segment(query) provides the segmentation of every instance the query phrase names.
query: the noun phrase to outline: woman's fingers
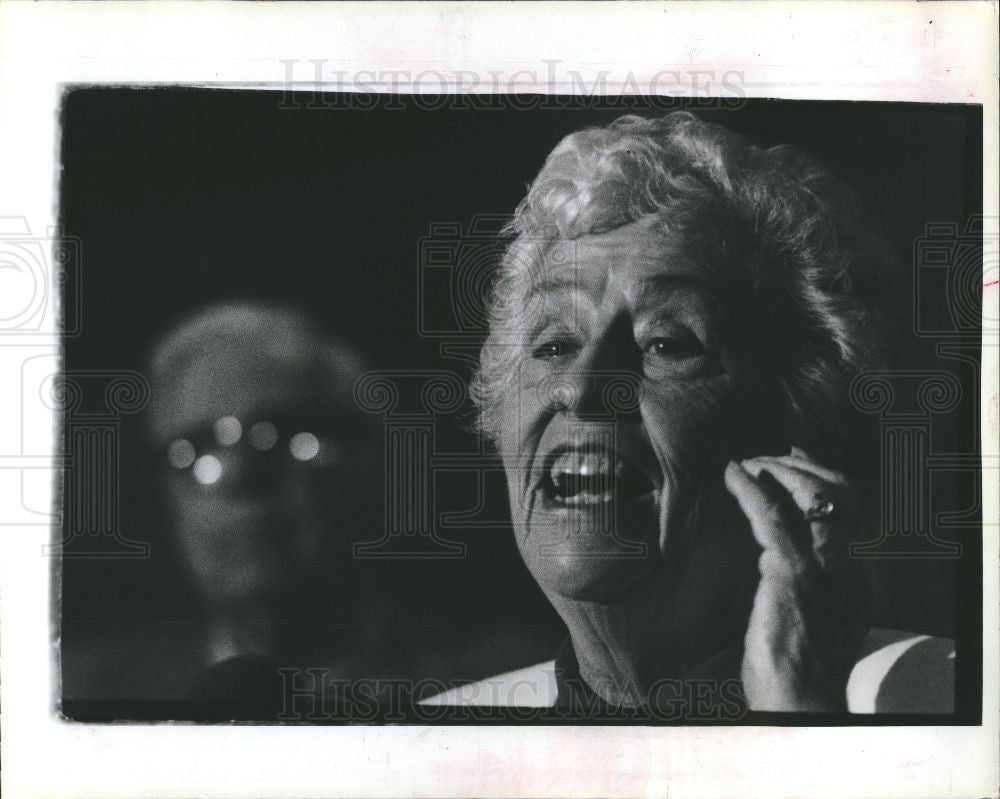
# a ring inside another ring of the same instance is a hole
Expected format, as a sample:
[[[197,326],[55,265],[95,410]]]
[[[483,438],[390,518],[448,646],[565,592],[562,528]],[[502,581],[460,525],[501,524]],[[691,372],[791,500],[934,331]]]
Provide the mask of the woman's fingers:
[[[858,525],[853,489],[842,476],[813,462],[804,452],[794,451],[788,456],[754,458],[727,466],[724,482],[748,519],[757,542],[764,548],[759,560],[761,575],[747,629],[741,675],[751,710],[843,710],[843,689],[853,656],[844,658],[844,606],[858,600],[851,587],[849,561],[844,560],[846,533]],[[810,521],[805,518],[807,511],[825,501],[833,502],[833,513]]]
[[[739,463],[732,462],[728,466],[725,473],[725,484],[750,522],[754,536],[760,546],[790,560],[798,561],[806,555],[812,544],[804,536],[801,529],[801,518],[796,518],[798,513],[793,502],[776,479],[765,474],[753,475]]]
[[[804,513],[820,502],[834,499],[829,483],[818,476],[814,471],[804,468],[797,463],[789,463],[776,458],[753,458],[743,462],[743,467],[753,476],[758,478],[765,471],[773,476],[791,496],[800,513]]]
[[[843,476],[793,455],[789,456],[752,458],[741,463],[745,470],[759,481],[767,482],[769,478],[776,481],[794,504],[791,514],[794,520],[787,525],[797,530],[807,530],[811,538],[811,549],[824,571],[841,560],[846,551],[847,544],[859,534],[858,502],[854,491]],[[827,502],[832,503],[832,515],[807,522],[805,518],[807,512]]]
[[[820,479],[838,485],[843,485],[848,482],[846,477],[841,473],[823,466],[804,454],[801,450],[792,447],[792,455],[774,456],[768,459],[812,473]]]

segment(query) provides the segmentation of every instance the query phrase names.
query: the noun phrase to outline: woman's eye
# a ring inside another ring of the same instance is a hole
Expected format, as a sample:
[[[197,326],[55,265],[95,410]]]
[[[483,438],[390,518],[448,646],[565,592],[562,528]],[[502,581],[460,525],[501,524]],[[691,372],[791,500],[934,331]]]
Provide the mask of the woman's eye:
[[[646,352],[650,354],[665,358],[676,358],[693,357],[704,352],[703,348],[698,340],[691,338],[677,338],[659,337],[650,340],[646,346]]]
[[[559,357],[570,353],[573,348],[572,342],[560,340],[549,341],[535,347],[532,351],[532,357],[536,359],[549,359]]]

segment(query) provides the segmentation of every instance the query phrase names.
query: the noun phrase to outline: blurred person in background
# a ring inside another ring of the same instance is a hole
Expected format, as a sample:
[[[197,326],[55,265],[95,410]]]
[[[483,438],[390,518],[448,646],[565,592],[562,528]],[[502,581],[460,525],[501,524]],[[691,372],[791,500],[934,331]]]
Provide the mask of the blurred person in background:
[[[281,710],[283,685],[277,670],[279,666],[324,666],[330,675],[351,678],[376,649],[378,600],[353,554],[353,544],[370,537],[381,512],[379,445],[372,417],[357,409],[352,389],[364,366],[361,356],[347,343],[333,338],[295,309],[248,302],[216,304],[181,322],[162,337],[150,356],[151,401],[148,413],[149,431],[164,472],[168,524],[201,611],[203,669],[191,689],[194,699],[227,702],[239,713],[269,718]]]

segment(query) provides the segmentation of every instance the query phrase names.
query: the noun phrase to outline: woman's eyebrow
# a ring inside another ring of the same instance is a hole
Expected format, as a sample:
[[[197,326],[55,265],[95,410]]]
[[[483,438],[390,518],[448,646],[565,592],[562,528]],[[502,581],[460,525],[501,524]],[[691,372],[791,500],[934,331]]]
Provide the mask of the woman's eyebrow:
[[[548,293],[571,292],[579,291],[586,288],[586,284],[595,282],[593,276],[583,272],[577,272],[570,275],[556,277],[548,276],[536,282],[532,282],[529,292],[529,298],[533,296]]]
[[[665,304],[675,305],[678,299],[677,294],[681,293],[687,298],[694,294],[702,301],[711,299],[715,293],[710,284],[698,275],[691,273],[666,274],[662,273],[644,278],[641,282],[641,290],[638,297],[637,309],[644,310],[651,306],[661,306]]]

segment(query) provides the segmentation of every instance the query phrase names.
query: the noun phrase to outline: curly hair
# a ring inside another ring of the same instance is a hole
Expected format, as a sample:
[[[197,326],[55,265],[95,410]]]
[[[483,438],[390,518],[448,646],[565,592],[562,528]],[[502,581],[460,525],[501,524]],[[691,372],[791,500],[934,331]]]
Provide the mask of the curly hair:
[[[651,222],[655,228],[696,248],[724,271],[725,282],[749,306],[780,398],[787,432],[801,442],[828,440],[844,417],[848,382],[858,372],[884,363],[889,349],[898,281],[888,279],[897,266],[894,252],[872,228],[856,196],[815,159],[792,146],[761,148],[721,126],[703,121],[685,111],[654,119],[624,116],[605,127],[586,129],[567,136],[552,151],[505,231],[511,240],[501,262],[489,305],[489,332],[471,388],[479,413],[480,430],[495,441],[499,433],[499,402],[524,347],[518,336],[533,275],[556,242],[606,232],[634,222]]]

